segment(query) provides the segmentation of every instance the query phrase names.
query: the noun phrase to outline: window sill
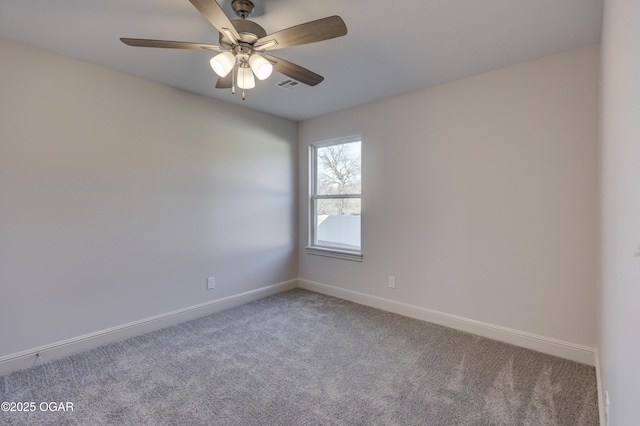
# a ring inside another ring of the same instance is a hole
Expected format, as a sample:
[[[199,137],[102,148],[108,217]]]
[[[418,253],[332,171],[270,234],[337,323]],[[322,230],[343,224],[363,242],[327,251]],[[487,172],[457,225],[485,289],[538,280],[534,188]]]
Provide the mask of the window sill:
[[[353,261],[362,262],[363,256],[361,252],[355,252],[321,247],[317,247],[307,246],[305,249],[307,254],[316,255],[335,258]]]

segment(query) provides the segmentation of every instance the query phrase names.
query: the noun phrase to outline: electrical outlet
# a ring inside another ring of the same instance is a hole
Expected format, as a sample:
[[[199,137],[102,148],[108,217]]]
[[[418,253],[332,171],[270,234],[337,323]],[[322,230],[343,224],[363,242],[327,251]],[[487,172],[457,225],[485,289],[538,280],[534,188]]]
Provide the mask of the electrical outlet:
[[[207,288],[208,290],[215,289],[215,277],[209,277],[207,280]]]
[[[393,276],[389,276],[388,279],[388,287],[391,288],[396,288],[396,284],[395,277]]]

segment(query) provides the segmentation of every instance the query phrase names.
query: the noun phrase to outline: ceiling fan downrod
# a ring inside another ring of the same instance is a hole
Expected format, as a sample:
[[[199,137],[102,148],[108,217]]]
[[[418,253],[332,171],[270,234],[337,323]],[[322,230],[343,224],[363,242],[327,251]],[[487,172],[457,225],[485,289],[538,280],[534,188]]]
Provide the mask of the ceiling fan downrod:
[[[254,10],[254,4],[249,0],[232,0],[232,7],[234,11],[239,18],[244,19],[250,17]]]

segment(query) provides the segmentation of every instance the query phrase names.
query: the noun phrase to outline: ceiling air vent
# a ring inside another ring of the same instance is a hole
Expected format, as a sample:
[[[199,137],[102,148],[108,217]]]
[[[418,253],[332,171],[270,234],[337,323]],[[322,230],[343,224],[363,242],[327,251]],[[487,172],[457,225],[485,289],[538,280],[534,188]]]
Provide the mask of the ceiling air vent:
[[[300,82],[297,81],[292,79],[286,79],[274,84],[277,86],[284,89],[289,90],[293,90],[301,86]]]

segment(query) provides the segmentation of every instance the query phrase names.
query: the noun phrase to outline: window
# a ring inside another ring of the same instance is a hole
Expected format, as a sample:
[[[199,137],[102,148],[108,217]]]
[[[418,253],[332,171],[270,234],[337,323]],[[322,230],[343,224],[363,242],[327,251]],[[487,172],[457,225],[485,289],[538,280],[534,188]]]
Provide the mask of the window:
[[[310,228],[308,253],[362,261],[361,248],[361,143],[360,136],[310,145]]]

